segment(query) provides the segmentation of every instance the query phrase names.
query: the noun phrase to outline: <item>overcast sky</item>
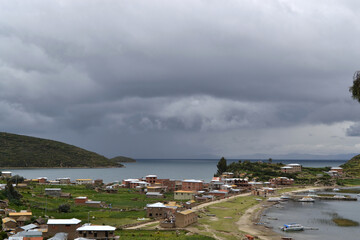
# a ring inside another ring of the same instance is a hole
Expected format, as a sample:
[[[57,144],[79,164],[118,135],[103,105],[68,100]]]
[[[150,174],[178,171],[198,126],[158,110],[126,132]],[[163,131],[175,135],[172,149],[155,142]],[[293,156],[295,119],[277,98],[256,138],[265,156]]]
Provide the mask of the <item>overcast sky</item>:
[[[356,0],[267,0],[170,0],[41,0],[24,1],[2,0],[0,4],[0,131],[48,138],[76,145],[109,157],[123,155],[138,158],[191,158],[224,156],[234,158],[262,153],[268,157],[301,153],[323,155],[355,153],[360,151],[360,104],[352,100],[348,89],[355,71],[360,69],[360,2]]]

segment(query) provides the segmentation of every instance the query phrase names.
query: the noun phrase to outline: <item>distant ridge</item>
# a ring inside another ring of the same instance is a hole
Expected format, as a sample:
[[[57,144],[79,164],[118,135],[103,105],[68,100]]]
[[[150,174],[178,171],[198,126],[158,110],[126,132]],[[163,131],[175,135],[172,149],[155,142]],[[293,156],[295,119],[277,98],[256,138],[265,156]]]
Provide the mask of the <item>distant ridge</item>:
[[[111,158],[110,160],[117,163],[127,163],[136,162],[136,160],[128,157],[120,156],[116,156],[118,157]]]
[[[110,160],[103,156],[72,145],[56,141],[45,139],[15,134],[0,132],[0,168],[60,168],[85,167],[83,168],[106,167],[122,167],[123,165]]]

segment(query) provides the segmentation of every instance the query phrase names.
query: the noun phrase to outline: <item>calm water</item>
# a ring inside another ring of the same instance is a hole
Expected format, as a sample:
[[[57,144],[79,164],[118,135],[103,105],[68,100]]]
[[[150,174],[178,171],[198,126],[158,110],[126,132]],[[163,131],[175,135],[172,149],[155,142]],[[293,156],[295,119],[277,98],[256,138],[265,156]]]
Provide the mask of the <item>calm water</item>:
[[[313,203],[305,203],[290,201],[279,205],[283,207],[273,207],[265,212],[266,216],[263,216],[261,221],[270,223],[268,225],[273,227],[274,231],[278,232],[285,236],[292,237],[297,240],[321,240],[356,239],[360,239],[360,227],[341,227],[332,222],[332,218],[335,216],[352,220],[360,223],[360,216],[359,212],[360,208],[360,201],[355,201],[317,200]],[[300,232],[285,233],[279,230],[279,226],[288,223],[299,223],[304,226],[309,227],[319,228],[319,230],[307,230]],[[356,197],[356,194],[345,194],[350,196]],[[269,220],[270,219],[276,218],[279,220]]]
[[[73,180],[80,178],[102,179],[106,182],[120,181],[127,178],[138,178],[143,177],[149,174],[156,174],[159,178],[182,179],[192,178],[197,179],[202,179],[209,182],[217,169],[218,159],[163,159],[159,160],[149,159],[140,159],[135,163],[126,163],[124,168],[107,168],[85,169],[10,169],[13,173],[20,175],[26,178],[30,178],[47,177],[51,180],[60,177],[69,177]],[[273,160],[273,163],[281,162],[286,164],[293,163],[299,163],[306,167],[338,166],[346,162],[346,160]],[[228,164],[232,162],[236,162],[239,160],[228,160]],[[251,160],[255,162],[260,160]]]

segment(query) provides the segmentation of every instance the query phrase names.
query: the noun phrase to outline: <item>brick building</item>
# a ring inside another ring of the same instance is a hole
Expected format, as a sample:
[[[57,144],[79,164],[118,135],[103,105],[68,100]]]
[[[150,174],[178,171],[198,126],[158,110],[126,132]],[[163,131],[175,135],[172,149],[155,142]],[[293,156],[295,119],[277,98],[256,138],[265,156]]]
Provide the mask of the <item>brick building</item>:
[[[48,230],[47,237],[50,237],[54,235],[59,232],[64,232],[68,234],[68,239],[71,240],[75,239],[77,237],[77,233],[76,231],[81,225],[81,220],[74,218],[70,219],[49,219],[47,223],[48,227]]]
[[[91,239],[100,240],[109,240],[114,239],[116,238],[114,234],[116,228],[111,226],[105,225],[94,225],[86,224],[76,229],[77,233],[78,233],[78,237]]]
[[[182,181],[182,190],[187,191],[199,191],[203,189],[203,181],[201,180],[189,179],[187,179]]]

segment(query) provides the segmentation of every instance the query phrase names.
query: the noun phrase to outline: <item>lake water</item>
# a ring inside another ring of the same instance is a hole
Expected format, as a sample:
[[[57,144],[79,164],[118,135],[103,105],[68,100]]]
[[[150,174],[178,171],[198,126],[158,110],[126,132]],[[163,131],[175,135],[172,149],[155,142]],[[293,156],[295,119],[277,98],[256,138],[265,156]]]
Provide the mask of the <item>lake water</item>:
[[[335,217],[346,218],[360,223],[360,216],[359,212],[360,208],[360,201],[348,201],[326,200],[317,200],[313,203],[309,203],[290,201],[281,204],[277,207],[273,207],[264,212],[265,216],[262,217],[261,221],[266,222],[273,227],[274,231],[278,232],[285,236],[298,240],[321,240],[356,239],[360,239],[360,226],[352,227],[341,227],[336,225],[332,220]],[[300,232],[282,232],[279,228],[281,225],[289,223],[298,223],[306,227],[320,228],[317,230],[307,230]],[[353,197],[357,197],[357,194],[345,194]],[[334,194],[334,192],[326,192],[322,191],[321,193],[329,193]],[[268,220],[270,219],[276,219],[278,220]]]
[[[138,178],[143,177],[149,174],[156,174],[160,178],[181,179],[201,179],[209,182],[217,170],[218,159],[140,159],[135,163],[125,163],[126,168],[98,168],[76,169],[53,169],[49,168],[39,169],[6,169],[6,171],[12,171],[13,175],[17,174],[29,179],[31,178],[46,177],[51,180],[61,177],[69,177],[73,180],[80,178],[102,179],[107,183],[129,178]],[[306,167],[338,166],[346,162],[346,160],[273,160],[273,163],[281,162],[285,164],[294,163],[299,163]],[[228,160],[228,165],[232,162],[236,162],[239,160]],[[260,161],[258,160],[250,160],[253,161]]]

